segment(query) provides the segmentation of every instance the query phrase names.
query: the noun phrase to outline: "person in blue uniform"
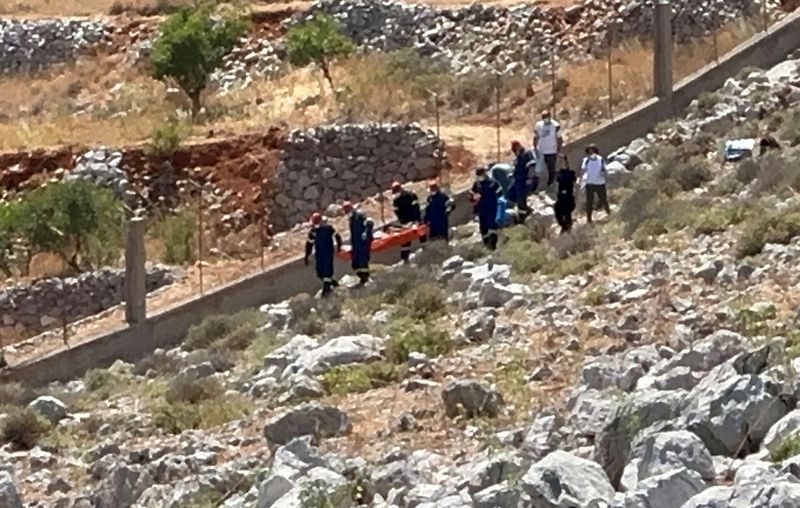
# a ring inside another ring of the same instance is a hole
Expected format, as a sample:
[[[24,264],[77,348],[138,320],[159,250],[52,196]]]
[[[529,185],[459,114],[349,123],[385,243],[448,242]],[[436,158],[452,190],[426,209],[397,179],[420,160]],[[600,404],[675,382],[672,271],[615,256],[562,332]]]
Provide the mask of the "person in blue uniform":
[[[428,238],[432,240],[449,240],[449,215],[455,207],[455,203],[446,193],[441,190],[438,182],[434,181],[429,184],[429,189],[430,193],[427,200],[427,205],[425,210],[424,221],[428,229]]]
[[[397,221],[402,226],[414,225],[422,222],[422,215],[417,194],[409,190],[405,190],[399,182],[393,182],[391,189],[394,196],[393,205]],[[406,243],[401,246],[401,258],[405,263],[409,262],[411,250],[411,243]]]
[[[343,210],[349,219],[350,239],[352,251],[352,267],[359,279],[361,287],[367,283],[370,277],[370,272],[369,265],[371,248],[374,232],[374,222],[361,211],[356,209],[350,201],[345,201],[342,206]]]
[[[483,242],[489,250],[495,250],[498,242],[497,228],[498,228],[497,222],[498,200],[503,194],[502,188],[498,182],[489,176],[485,167],[479,167],[475,169],[476,179],[471,190],[472,198],[473,202],[476,202],[476,209],[479,221],[479,227]]]
[[[315,259],[315,267],[317,276],[323,283],[322,296],[328,296],[332,291],[334,287],[338,286],[338,282],[334,278],[334,258],[335,252],[341,250],[342,242],[341,236],[335,231],[334,227],[326,222],[319,213],[314,213],[311,218],[312,227],[309,233],[306,245],[304,262],[308,266],[310,257],[313,252]]]
[[[533,153],[522,145],[520,141],[515,140],[511,142],[511,150],[515,156],[513,177],[514,183],[509,198],[515,203],[520,214],[524,218],[531,212],[527,202],[529,191],[529,182],[531,170],[535,174],[535,167],[536,159]]]

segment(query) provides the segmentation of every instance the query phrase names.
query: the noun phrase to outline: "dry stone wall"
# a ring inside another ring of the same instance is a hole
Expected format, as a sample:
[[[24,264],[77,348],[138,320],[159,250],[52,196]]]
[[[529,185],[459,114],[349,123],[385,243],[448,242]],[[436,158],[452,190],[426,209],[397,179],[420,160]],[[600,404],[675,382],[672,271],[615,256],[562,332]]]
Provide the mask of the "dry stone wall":
[[[416,124],[404,125],[355,124],[353,125],[329,126],[292,132],[285,141],[283,157],[278,170],[273,223],[280,229],[305,220],[315,211],[324,211],[329,205],[342,200],[360,201],[384,190],[394,181],[416,181],[436,176],[445,163],[444,143],[431,132]]]
[[[538,3],[508,7],[476,4],[456,9],[437,9],[390,0],[319,0],[308,10],[295,16],[291,23],[302,22],[317,13],[329,14],[339,21],[345,31],[362,48],[388,51],[409,48],[447,63],[455,74],[466,74],[487,71],[534,76],[549,72],[550,52],[554,49],[560,59],[574,60],[606,50],[607,30],[613,27],[615,40],[632,37],[652,37],[654,0],[589,0],[565,9],[555,8]],[[706,35],[710,29],[721,26],[731,21],[759,13],[760,3],[753,0],[672,0],[673,30],[678,41],[682,42]],[[768,0],[772,12],[781,4],[776,0]]]
[[[60,326],[65,318],[70,323],[94,315],[121,303],[124,277],[124,270],[104,268],[99,270],[82,274],[76,277],[43,279],[30,284],[20,284],[0,290],[0,339],[25,337]],[[171,268],[162,266],[149,267],[146,280],[146,287],[148,292],[173,284],[180,276],[178,272]]]
[[[100,21],[71,19],[28,20],[0,19],[0,74],[5,74],[41,71],[53,65],[70,61],[79,55],[106,40],[112,31],[112,27]]]

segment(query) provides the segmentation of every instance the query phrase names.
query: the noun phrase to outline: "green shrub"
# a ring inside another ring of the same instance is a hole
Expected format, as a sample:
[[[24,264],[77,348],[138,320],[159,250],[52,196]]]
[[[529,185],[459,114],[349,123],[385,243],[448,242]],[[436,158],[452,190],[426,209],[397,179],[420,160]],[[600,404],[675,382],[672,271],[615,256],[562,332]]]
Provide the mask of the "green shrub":
[[[237,13],[218,11],[208,2],[195,7],[182,7],[163,22],[153,43],[151,51],[152,74],[155,79],[176,82],[192,102],[192,113],[194,117],[201,109],[201,96],[213,71],[221,66],[224,58],[235,46],[240,37],[247,31],[248,26],[245,18]]]
[[[372,333],[371,332],[372,327],[369,322],[363,319],[343,318],[336,321],[327,327],[325,334],[326,338],[333,339],[344,336],[352,336]]]
[[[561,235],[557,237],[550,242],[552,248],[557,258],[562,260],[574,255],[590,252],[596,248],[597,238],[593,228],[585,226],[580,226],[575,228],[568,234]]]
[[[548,264],[549,248],[538,241],[530,239],[530,230],[523,226],[516,226],[506,231],[506,241],[500,246],[498,254],[500,261],[510,265],[513,271],[518,274],[529,274],[539,272]]]
[[[179,149],[182,142],[186,139],[189,134],[188,128],[176,119],[172,118],[166,122],[153,130],[148,148],[148,152],[152,155],[162,157],[170,156]]]
[[[337,21],[329,15],[317,14],[311,19],[290,28],[285,37],[285,44],[288,57],[291,64],[297,66],[306,66],[312,63],[318,65],[333,91],[335,89],[332,76],[330,72],[330,65],[333,60],[350,55],[355,49],[355,45],[343,32]]]
[[[28,450],[34,447],[38,442],[50,429],[50,425],[46,420],[31,409],[26,408],[13,408],[7,412],[0,428],[0,442],[11,444],[15,449],[22,450]]]
[[[193,350],[212,347],[222,350],[243,350],[258,337],[257,329],[265,325],[266,317],[257,310],[253,309],[239,312],[232,315],[219,314],[206,317],[200,324],[192,326],[187,333],[184,343],[184,349]]]
[[[684,163],[675,165],[670,171],[671,177],[678,184],[682,190],[687,191],[695,189],[712,180],[713,176],[708,159],[700,155],[694,156]]]
[[[785,211],[756,216],[747,222],[738,240],[737,247],[737,253],[740,258],[759,254],[766,244],[788,244],[794,238],[800,235],[800,210],[795,209]]]
[[[800,454],[800,433],[796,433],[786,437],[775,451],[770,454],[770,457],[773,462],[780,462]]]
[[[583,299],[586,305],[594,306],[598,306],[603,304],[606,298],[608,291],[606,287],[602,286],[594,286],[585,294]]]
[[[322,335],[325,331],[326,325],[340,319],[342,315],[342,304],[340,299],[328,299],[320,300],[313,298],[308,295],[302,295],[289,300],[289,308],[292,316],[290,324],[290,328],[296,333],[312,336]]]
[[[446,295],[443,289],[434,283],[425,283],[412,289],[405,295],[396,314],[416,320],[423,320],[444,314]]]
[[[116,261],[120,253],[122,238],[122,207],[109,189],[99,187],[83,179],[48,184],[25,195],[19,205],[15,230],[17,240],[24,244],[30,255],[39,252],[55,253],[74,273]]]
[[[547,264],[546,269],[546,273],[561,278],[571,275],[578,275],[589,271],[595,267],[603,261],[603,257],[599,254],[592,252],[585,252],[562,259],[554,259]]]
[[[25,406],[36,398],[36,392],[24,385],[14,382],[5,382],[0,384],[0,408],[5,407],[18,407]]]
[[[424,322],[417,322],[406,318],[393,321],[388,327],[390,337],[386,345],[386,357],[390,362],[401,363],[407,361],[410,353],[415,352],[423,353],[431,358],[446,354],[452,350],[453,344],[447,331],[441,329],[430,323]]]
[[[110,389],[116,387],[119,382],[118,376],[107,369],[91,369],[84,374],[84,382],[86,389],[90,392],[102,392],[108,394]]]
[[[160,404],[153,410],[152,415],[154,425],[170,433],[177,434],[190,429],[205,429],[222,425],[241,418],[249,414],[252,410],[252,403],[242,396],[224,395],[226,396],[202,401],[198,404],[178,403],[169,404],[169,403]]]
[[[155,231],[157,238],[163,243],[164,249],[162,261],[168,264],[185,265],[197,261],[198,245],[197,239],[198,227],[197,215],[194,210],[185,209],[173,215],[169,215],[155,225]]]
[[[731,226],[741,223],[746,219],[748,212],[745,208],[733,205],[729,206],[715,207],[698,214],[694,222],[694,229],[696,234],[712,234],[725,231]]]
[[[336,367],[323,375],[321,382],[327,393],[334,395],[345,395],[351,393],[362,393],[374,389],[383,387],[402,380],[406,373],[406,369],[401,365],[382,361],[373,363],[350,366],[342,366]]]
[[[698,98],[698,108],[703,112],[707,112],[711,110],[720,102],[722,98],[718,93],[712,92],[702,92]]]
[[[222,385],[216,378],[210,377],[199,379],[188,379],[183,376],[178,376],[171,381],[169,386],[165,395],[165,400],[171,404],[179,403],[194,404],[220,397],[224,392]]]

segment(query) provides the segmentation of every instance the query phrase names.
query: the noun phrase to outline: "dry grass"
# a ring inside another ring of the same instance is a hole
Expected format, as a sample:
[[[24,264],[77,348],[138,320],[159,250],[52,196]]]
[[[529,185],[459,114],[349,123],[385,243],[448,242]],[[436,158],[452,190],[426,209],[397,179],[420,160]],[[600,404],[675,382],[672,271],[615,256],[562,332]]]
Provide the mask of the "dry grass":
[[[123,145],[146,140],[154,128],[162,123],[173,107],[164,98],[164,86],[121,61],[119,55],[85,59],[42,76],[0,79],[0,140],[0,151],[68,144],[92,144]],[[433,106],[423,90],[437,77],[434,73],[421,79],[413,73],[394,72],[402,65],[386,63],[387,56],[369,55],[344,61],[333,69],[338,87],[347,91],[339,101],[328,90],[319,72],[312,68],[297,70],[277,80],[258,82],[246,90],[209,98],[207,123],[195,126],[194,135],[205,136],[212,130],[217,135],[233,134],[274,124],[302,127],[335,120],[372,121],[418,120],[433,125]],[[558,77],[566,85],[566,95],[559,104],[559,116],[572,137],[578,136],[608,119],[607,61],[600,59],[563,68]],[[642,43],[630,42],[613,52],[614,113],[621,114],[650,96],[652,85],[652,49]],[[493,111],[471,116],[461,116],[445,107],[443,113],[443,132],[448,139],[461,142],[480,157],[496,159],[495,118]],[[550,103],[550,84],[536,85],[533,97],[527,98],[526,83],[520,81],[507,93],[502,106],[501,147],[511,136],[526,139],[533,112],[539,111]],[[711,38],[677,48],[675,60],[676,79],[686,76],[713,60],[714,45]],[[742,23],[721,30],[717,43],[720,53],[726,52],[756,32],[757,23]],[[453,88],[451,78],[442,76],[444,87]],[[86,110],[87,103],[94,105],[91,111]],[[393,68],[392,72],[375,72]]]

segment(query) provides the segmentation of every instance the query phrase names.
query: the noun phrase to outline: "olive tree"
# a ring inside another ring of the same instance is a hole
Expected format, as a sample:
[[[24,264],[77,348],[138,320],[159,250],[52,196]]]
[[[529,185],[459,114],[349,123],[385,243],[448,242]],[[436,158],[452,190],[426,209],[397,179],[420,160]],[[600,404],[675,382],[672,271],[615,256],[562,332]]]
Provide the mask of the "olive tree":
[[[211,4],[205,3],[198,6],[181,8],[162,23],[159,33],[152,47],[151,57],[153,77],[160,80],[174,80],[192,102],[192,116],[195,117],[202,107],[201,98],[212,72],[221,66],[224,58],[232,50],[239,39],[247,30],[247,22],[239,14],[230,11],[224,12],[216,10]]]
[[[289,29],[286,35],[285,44],[288,57],[291,64],[297,66],[306,66],[313,63],[319,66],[331,89],[335,91],[333,80],[330,70],[330,65],[333,60],[350,55],[355,49],[353,42],[345,35],[337,21],[330,16],[317,14],[312,18]]]

